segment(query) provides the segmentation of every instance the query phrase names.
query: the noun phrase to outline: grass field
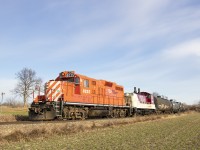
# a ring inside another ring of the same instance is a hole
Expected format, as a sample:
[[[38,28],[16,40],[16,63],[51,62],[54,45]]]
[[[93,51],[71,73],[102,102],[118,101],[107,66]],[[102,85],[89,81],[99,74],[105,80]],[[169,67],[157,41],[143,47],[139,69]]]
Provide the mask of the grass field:
[[[46,136],[39,138],[28,141],[13,142],[11,143],[1,145],[1,149],[60,149],[64,150],[73,149],[100,149],[98,150],[106,149],[110,150],[117,149],[123,149],[127,150],[138,149],[167,149],[165,150],[172,149],[189,149],[200,150],[200,113],[192,113],[174,117],[170,117],[162,119],[144,122],[139,122],[131,124],[123,125],[111,125],[107,127],[101,128],[95,128],[92,130],[87,130],[76,133],[57,135],[46,137]]]
[[[1,106],[0,109],[0,115],[23,115],[27,116],[28,114],[28,108],[20,107],[13,108],[11,107],[5,106]]]
[[[0,122],[11,122],[16,121],[22,119],[23,119],[23,120],[28,118],[28,108],[21,107],[11,108],[13,107],[4,106],[0,106]]]

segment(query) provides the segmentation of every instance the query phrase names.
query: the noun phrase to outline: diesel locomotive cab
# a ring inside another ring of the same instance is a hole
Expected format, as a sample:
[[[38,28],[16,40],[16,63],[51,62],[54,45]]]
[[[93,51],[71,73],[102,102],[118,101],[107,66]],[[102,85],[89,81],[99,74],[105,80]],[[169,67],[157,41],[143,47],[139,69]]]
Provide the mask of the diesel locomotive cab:
[[[70,71],[68,72],[61,72],[59,76],[61,81],[69,82],[74,83],[75,87],[75,94],[80,94],[80,77],[77,75],[76,75],[74,71]]]

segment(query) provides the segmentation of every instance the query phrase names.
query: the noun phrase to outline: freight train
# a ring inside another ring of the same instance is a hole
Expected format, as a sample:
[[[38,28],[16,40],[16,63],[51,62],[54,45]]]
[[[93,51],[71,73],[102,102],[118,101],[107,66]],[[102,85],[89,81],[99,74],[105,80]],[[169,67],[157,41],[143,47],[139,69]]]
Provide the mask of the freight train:
[[[35,98],[31,105],[29,109],[29,120],[43,120],[66,119],[66,120],[73,119],[79,119],[103,117],[117,118],[120,117],[134,116],[138,114],[165,113],[176,113],[184,110],[182,103],[171,101],[158,96],[157,97],[147,92],[141,92],[135,88],[133,93],[124,93],[124,87],[113,82],[103,80],[99,80],[75,73],[74,71],[62,71],[59,75],[55,80],[48,81],[45,85],[44,95],[39,95]]]

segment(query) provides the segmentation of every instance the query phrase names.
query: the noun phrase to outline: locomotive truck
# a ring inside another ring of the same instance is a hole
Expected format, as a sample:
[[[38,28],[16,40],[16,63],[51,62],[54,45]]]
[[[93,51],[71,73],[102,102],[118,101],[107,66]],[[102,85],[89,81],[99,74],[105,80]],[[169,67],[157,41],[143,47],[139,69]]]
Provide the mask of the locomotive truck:
[[[147,92],[140,92],[140,89],[136,90],[135,87],[133,93],[124,93],[124,87],[113,82],[108,81],[104,80],[99,80],[75,73],[74,71],[62,71],[59,75],[55,80],[51,80],[45,83],[44,95],[38,95],[34,100],[31,105],[29,109],[29,120],[52,120],[57,118],[60,119],[82,119],[96,117],[120,117],[133,116],[136,114],[146,114],[158,112],[177,112],[180,108],[173,106],[172,101],[162,99],[161,97],[155,97],[151,94]],[[173,108],[177,110],[173,111]]]

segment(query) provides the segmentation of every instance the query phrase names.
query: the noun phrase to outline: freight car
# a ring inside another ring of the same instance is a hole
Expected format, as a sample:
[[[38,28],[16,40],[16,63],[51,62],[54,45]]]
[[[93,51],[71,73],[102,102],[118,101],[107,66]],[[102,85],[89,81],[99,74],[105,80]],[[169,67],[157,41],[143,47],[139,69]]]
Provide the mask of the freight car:
[[[178,103],[180,103],[180,107],[179,111],[182,112],[184,112],[186,109],[184,104],[180,102]]]
[[[184,106],[181,102],[175,102],[177,101],[170,99],[172,100],[168,100],[166,97],[156,96],[155,95],[154,100],[156,109],[156,113],[177,113],[185,111]]]
[[[171,101],[170,101],[166,98],[159,96],[155,96],[154,99],[156,110],[157,113],[171,113],[173,110],[173,105]]]
[[[170,100],[172,103],[172,111],[173,113],[177,113],[180,112],[180,107],[181,103],[171,100]]]
[[[58,77],[54,80],[51,80],[45,84],[45,94],[37,96],[34,100],[29,109],[29,120],[51,120],[56,118],[67,119],[84,119],[90,117],[124,117],[129,113],[129,106],[127,106],[124,100],[124,90],[123,86],[117,85],[116,83],[103,80],[97,80],[83,75],[77,74],[73,71],[65,71],[60,73]]]

